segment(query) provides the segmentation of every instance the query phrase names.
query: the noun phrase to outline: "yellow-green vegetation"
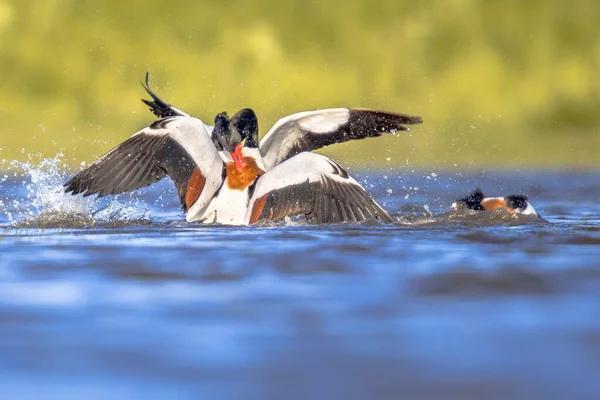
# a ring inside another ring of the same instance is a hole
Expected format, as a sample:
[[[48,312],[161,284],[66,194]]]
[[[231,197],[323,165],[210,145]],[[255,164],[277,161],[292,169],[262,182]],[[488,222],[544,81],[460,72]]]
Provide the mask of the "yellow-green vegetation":
[[[187,1],[156,1],[0,0],[0,105],[1,159],[22,159],[34,151],[51,158],[62,148],[69,164],[92,160],[154,119],[139,99],[145,95],[140,83],[147,69],[151,74],[151,86],[165,100],[209,122],[217,112],[252,107],[260,118],[262,133],[281,116],[303,110],[338,106],[365,107],[422,115],[425,123],[406,135],[343,145],[325,151],[347,164],[377,166],[389,163],[398,165],[471,166],[483,165],[592,166],[598,165],[600,107],[600,3],[596,0],[559,1],[543,0],[443,0],[433,1],[387,0]]]

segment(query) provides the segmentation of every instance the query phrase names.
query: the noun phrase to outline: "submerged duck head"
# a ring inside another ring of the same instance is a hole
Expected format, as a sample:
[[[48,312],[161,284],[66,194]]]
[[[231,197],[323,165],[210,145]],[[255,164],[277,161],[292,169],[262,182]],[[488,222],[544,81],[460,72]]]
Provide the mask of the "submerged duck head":
[[[452,209],[455,210],[471,209],[474,210],[482,210],[486,209],[481,204],[485,197],[485,196],[481,189],[477,188],[469,195],[465,197],[456,200],[456,202],[452,204]]]

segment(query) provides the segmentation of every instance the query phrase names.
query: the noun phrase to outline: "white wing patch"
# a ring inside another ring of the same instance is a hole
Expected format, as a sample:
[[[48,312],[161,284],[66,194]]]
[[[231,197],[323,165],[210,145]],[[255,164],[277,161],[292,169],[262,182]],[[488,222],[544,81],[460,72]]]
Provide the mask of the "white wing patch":
[[[313,112],[313,115],[307,115],[300,119],[299,122],[300,126],[305,130],[315,133],[327,133],[335,131],[342,125],[348,122],[350,109],[339,108],[341,109],[332,109]]]
[[[252,199],[256,199],[269,192],[286,186],[290,186],[300,184],[307,182],[319,182],[324,174],[332,179],[340,182],[358,184],[352,177],[344,178],[340,176],[332,174],[332,167],[327,157],[314,153],[305,152],[307,153],[301,153],[283,163],[277,165],[260,178],[258,182]]]
[[[169,124],[168,130],[171,138],[176,141],[187,151],[198,166],[203,170],[207,172],[208,167],[220,163],[214,160],[220,160],[220,157],[216,151],[212,142],[206,126],[202,121],[196,118],[188,117],[179,117],[177,123]]]
[[[333,130],[347,121],[349,117],[350,110],[346,108],[336,108],[332,109],[308,111],[293,114],[280,119],[274,125],[262,139],[260,143],[263,143],[271,136],[277,133],[278,130],[284,125],[290,122],[295,121],[299,123],[304,129],[310,130],[316,133],[324,133]],[[329,121],[324,121],[327,119],[332,119]]]

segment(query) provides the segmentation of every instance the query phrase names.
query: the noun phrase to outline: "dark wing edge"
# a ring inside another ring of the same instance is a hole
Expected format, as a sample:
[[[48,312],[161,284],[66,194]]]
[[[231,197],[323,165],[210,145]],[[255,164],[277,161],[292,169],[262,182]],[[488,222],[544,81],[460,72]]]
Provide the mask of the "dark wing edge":
[[[165,102],[161,99],[150,89],[149,84],[149,72],[146,72],[145,78],[145,82],[142,82],[142,85],[145,90],[152,99],[152,101],[144,99],[141,99],[149,108],[151,112],[159,118],[163,118],[177,116],[188,116],[187,114]]]
[[[422,117],[418,116],[412,116],[405,114],[363,109],[350,109],[350,113],[348,125],[348,132],[349,140],[355,140],[364,138],[381,136],[384,132],[407,131],[411,129],[404,125],[411,125],[423,123]]]
[[[100,197],[128,192],[148,186],[162,179],[167,175],[174,181],[182,204],[185,208],[185,199],[189,181],[197,165],[181,145],[166,135],[152,135],[141,133],[135,135],[111,150],[95,162],[71,178],[64,184],[65,192],[75,195],[83,193],[84,197],[96,194]]]
[[[250,220],[251,224],[264,219],[276,222],[287,216],[305,215],[310,223],[320,224],[349,222],[354,223],[373,218],[389,224],[395,220],[360,186],[349,181],[342,183],[324,175],[319,182],[307,182],[271,191],[257,199],[254,203]]]
[[[315,150],[333,144],[346,142],[352,140],[359,140],[372,137],[378,137],[388,132],[409,131],[410,129],[407,125],[422,123],[422,118],[418,116],[411,116],[404,114],[399,114],[372,110],[354,109],[350,109],[349,114],[348,123],[341,125],[338,129],[327,134],[317,134],[309,131],[305,131],[305,140],[303,140],[305,146],[311,146],[304,151]]]

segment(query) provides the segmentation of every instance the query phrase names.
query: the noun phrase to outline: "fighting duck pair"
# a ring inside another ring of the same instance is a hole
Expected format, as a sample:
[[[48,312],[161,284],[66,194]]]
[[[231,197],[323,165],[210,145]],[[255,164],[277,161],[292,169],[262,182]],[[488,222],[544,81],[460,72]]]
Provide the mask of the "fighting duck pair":
[[[144,88],[153,100],[143,100],[159,119],[110,151],[65,183],[65,191],[86,196],[96,194],[100,197],[132,191],[149,185],[169,176],[175,184],[187,221],[241,225],[253,224],[261,220],[278,221],[288,217],[303,215],[311,223],[359,222],[368,219],[377,219],[383,222],[392,222],[393,218],[337,162],[311,151],[333,144],[379,136],[386,132],[409,131],[408,125],[422,123],[421,117],[403,114],[363,109],[337,108],[297,113],[280,119],[259,142],[258,119],[252,109],[242,109],[230,118],[225,112],[216,116],[212,127],[160,99],[149,87],[147,73]],[[474,201],[458,201],[467,208],[486,209],[484,205],[474,206]],[[511,203],[505,201],[504,206],[510,209]]]
[[[230,118],[226,113],[218,114],[212,127],[163,101],[150,90],[146,75],[146,90],[153,100],[145,102],[160,119],[138,132],[70,179],[65,185],[67,193],[106,196],[130,191],[150,185],[168,175],[175,183],[187,221],[240,225],[253,224],[260,220],[278,221],[289,216],[304,215],[310,223],[358,222],[372,218],[391,223],[393,218],[335,161],[311,151],[336,143],[380,136],[385,132],[408,131],[407,125],[421,123],[421,117],[371,110],[338,108],[298,113],[279,120],[259,142],[258,137],[258,120],[252,109],[243,109]]]

